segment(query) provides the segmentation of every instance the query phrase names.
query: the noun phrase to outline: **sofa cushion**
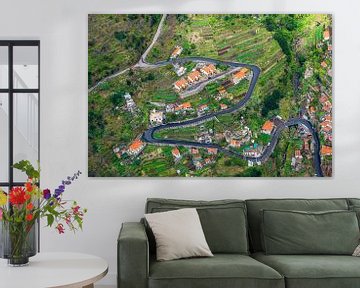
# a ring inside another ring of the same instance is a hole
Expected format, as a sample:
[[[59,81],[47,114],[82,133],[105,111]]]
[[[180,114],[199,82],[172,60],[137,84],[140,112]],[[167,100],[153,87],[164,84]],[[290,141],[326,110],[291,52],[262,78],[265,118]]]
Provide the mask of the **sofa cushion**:
[[[360,198],[348,198],[347,201],[348,201],[348,205],[351,206],[360,206]]]
[[[215,254],[214,257],[205,259],[201,258],[186,259],[162,262],[158,262],[154,260],[150,262],[149,288],[213,288],[233,288],[237,287],[258,288],[284,288],[284,279],[278,272],[246,255],[226,254]]]
[[[317,254],[340,255],[352,255],[359,242],[360,236],[357,217],[355,212],[346,210],[340,211],[310,212],[295,211],[275,210],[262,210],[262,232],[264,248],[266,254]]]
[[[360,257],[333,255],[266,255],[262,253],[256,253],[251,256],[257,260],[273,268],[285,277],[286,288],[317,288],[321,287],[332,288],[356,288],[360,287]]]
[[[172,260],[181,258],[213,256],[206,241],[197,211],[195,208],[185,208],[172,211],[168,211],[159,213],[155,213],[145,214],[145,217],[155,237],[157,246],[156,255],[158,261]]]
[[[261,228],[260,230],[261,216],[260,211],[265,209],[282,210],[314,211],[342,210],[348,210],[348,205],[346,199],[255,199],[253,200],[246,200],[246,204],[247,208],[250,240],[252,251],[256,252],[258,251],[262,251],[261,238]]]
[[[165,199],[147,199],[146,213],[150,213],[163,212],[176,209],[185,208],[197,208],[204,234],[210,249],[213,253],[231,253],[248,254],[249,250],[248,247],[247,224],[247,216],[245,202],[241,200],[227,200],[205,201],[179,200]],[[151,233],[148,238],[152,239]]]

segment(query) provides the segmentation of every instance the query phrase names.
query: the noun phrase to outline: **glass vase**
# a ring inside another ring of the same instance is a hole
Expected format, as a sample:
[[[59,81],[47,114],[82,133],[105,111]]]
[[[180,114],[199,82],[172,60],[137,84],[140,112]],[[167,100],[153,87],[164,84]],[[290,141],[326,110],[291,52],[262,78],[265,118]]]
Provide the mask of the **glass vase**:
[[[20,221],[22,222],[14,222],[0,221],[1,229],[0,257],[8,260],[8,266],[23,266],[28,265],[29,261],[29,257],[36,255],[37,249],[37,236],[36,229],[37,224],[30,226],[28,222]]]

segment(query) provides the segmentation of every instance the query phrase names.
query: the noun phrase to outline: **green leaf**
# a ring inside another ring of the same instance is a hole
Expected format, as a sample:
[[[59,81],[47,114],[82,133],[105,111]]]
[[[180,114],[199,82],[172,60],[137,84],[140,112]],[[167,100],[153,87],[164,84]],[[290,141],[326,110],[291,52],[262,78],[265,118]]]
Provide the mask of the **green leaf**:
[[[54,221],[54,216],[50,214],[48,214],[47,217],[47,222],[48,226],[50,226],[51,227]]]
[[[22,160],[18,162],[14,164],[13,163],[13,167],[25,173],[30,178],[34,179],[39,180],[40,176],[40,168],[36,169],[33,166],[28,160]]]

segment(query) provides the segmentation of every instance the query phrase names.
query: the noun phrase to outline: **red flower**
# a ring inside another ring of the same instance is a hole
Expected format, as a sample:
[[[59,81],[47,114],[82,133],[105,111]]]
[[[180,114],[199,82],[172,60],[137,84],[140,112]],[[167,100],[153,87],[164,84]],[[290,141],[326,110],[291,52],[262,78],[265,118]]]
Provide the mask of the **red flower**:
[[[31,203],[29,203],[28,205],[27,203],[26,209],[29,210],[33,209],[34,207],[35,206]]]
[[[9,195],[9,200],[10,204],[15,205],[19,205],[24,204],[26,200],[25,195],[25,189],[22,187],[13,187],[10,192]]]
[[[27,216],[26,214],[26,220],[29,221],[33,220],[33,215],[32,214],[28,214]]]
[[[29,192],[32,192],[33,191],[33,187],[31,183],[30,182],[26,182],[28,183],[25,183],[26,190]]]
[[[26,199],[24,200],[29,200],[31,197],[31,195],[27,193],[26,193],[24,197]]]
[[[63,226],[64,225],[60,223],[56,226],[56,230],[57,229],[59,234],[63,234],[65,230]]]

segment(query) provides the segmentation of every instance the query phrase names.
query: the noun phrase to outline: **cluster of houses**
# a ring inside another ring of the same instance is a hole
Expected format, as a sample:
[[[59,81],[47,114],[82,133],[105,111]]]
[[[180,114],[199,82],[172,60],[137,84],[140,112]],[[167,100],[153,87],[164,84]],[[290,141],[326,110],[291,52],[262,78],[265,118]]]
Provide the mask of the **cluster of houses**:
[[[207,157],[203,157],[200,152],[198,148],[192,147],[194,148],[189,148],[189,151],[191,156],[191,160],[193,164],[197,171],[198,170],[203,168],[207,165],[211,165],[209,164],[215,163],[218,150],[217,148],[207,148],[206,151]],[[177,147],[172,148],[172,154],[174,158],[174,162],[177,163],[183,158],[183,155],[182,155]]]
[[[217,149],[215,148],[208,148],[206,153],[210,155],[204,159],[200,153],[198,148],[192,148],[191,147],[190,152],[192,156],[192,162],[196,169],[197,170],[201,169],[208,165],[215,163],[216,159]]]
[[[207,129],[203,126],[201,126],[200,129],[200,131],[196,137],[195,141],[196,140],[200,143],[204,143],[208,144],[212,143],[212,139],[213,131],[212,129]]]
[[[329,68],[328,62],[331,62],[332,54],[332,41],[331,37],[332,31],[331,27],[328,27],[323,33],[323,42],[319,45],[325,45],[326,49],[326,53],[324,55],[324,59],[320,64],[322,68],[327,69],[327,75],[331,77],[332,75],[332,70],[330,66]]]
[[[198,82],[203,79],[206,79],[214,75],[218,72],[214,64],[201,64],[192,71],[174,83],[173,86],[176,92],[180,92],[187,89],[190,86]],[[176,71],[179,76],[179,74],[183,75],[185,73],[184,71],[185,67],[176,66]]]
[[[226,130],[224,133],[225,141],[230,145],[228,146],[234,148],[238,148],[240,147],[251,140],[252,134],[252,132],[249,127],[245,126],[240,130],[232,132],[233,131]]]

